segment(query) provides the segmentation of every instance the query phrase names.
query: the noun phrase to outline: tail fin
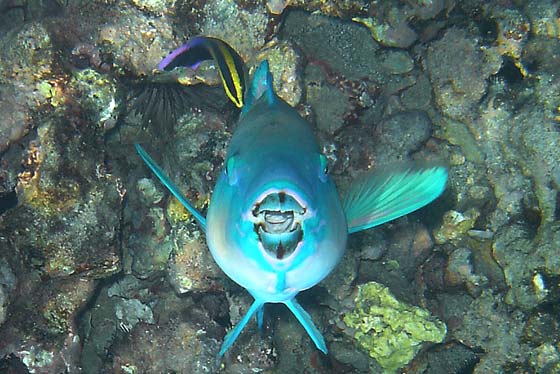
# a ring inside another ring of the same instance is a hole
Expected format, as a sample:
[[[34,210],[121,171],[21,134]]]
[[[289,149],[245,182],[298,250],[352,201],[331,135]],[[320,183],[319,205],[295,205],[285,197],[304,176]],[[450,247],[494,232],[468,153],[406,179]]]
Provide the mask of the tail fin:
[[[226,334],[218,355],[219,360],[225,353],[233,344],[243,329],[255,313],[261,314],[259,318],[262,320],[262,309],[264,302],[259,300],[255,300],[249,309],[241,320],[235,327]]]
[[[304,328],[314,343],[317,348],[324,353],[327,354],[328,351],[323,337],[322,335],[314,324],[310,316],[297,301],[295,298],[284,302],[300,323]]]
[[[267,60],[263,60],[257,68],[254,74],[246,95],[244,107],[241,109],[243,114],[247,112],[262,96],[266,96],[268,103],[273,104],[277,100],[273,88],[273,79],[269,68],[269,64]]]

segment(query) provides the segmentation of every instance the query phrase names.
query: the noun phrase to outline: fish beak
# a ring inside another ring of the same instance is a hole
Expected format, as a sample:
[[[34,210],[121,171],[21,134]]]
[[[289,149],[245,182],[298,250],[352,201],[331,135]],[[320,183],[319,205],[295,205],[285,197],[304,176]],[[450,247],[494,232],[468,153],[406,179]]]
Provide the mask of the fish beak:
[[[268,255],[278,260],[282,260],[293,254],[302,240],[304,235],[303,228],[303,222],[307,213],[307,209],[304,203],[297,200],[294,195],[284,191],[272,191],[268,193],[261,195],[261,198],[257,200],[253,206],[251,217],[259,242]]]

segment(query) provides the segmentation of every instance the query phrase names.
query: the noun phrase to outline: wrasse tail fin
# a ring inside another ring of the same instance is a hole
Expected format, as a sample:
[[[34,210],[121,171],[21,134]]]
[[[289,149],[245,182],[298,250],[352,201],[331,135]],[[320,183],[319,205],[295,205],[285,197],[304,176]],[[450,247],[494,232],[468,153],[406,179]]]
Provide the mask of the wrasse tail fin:
[[[369,172],[355,180],[346,194],[343,198],[343,206],[347,221],[349,234],[379,225],[410,213],[426,205],[435,199],[444,191],[448,174],[447,168],[441,165],[416,163],[405,163],[386,167]]]
[[[263,309],[264,302],[260,300],[255,300],[243,318],[239,321],[237,325],[232,328],[226,335],[223,342],[218,355],[219,360],[225,353],[233,344],[245,326],[256,312]]]
[[[247,79],[247,69],[243,60],[235,50],[228,44],[220,39],[202,36],[190,39],[186,44],[179,47],[172,52],[158,64],[158,69],[169,71],[176,67],[183,66],[196,69],[202,61],[209,60],[214,60],[217,65],[224,89],[229,99],[239,108],[243,107]]]
[[[169,190],[194,217],[204,232],[206,232],[206,219],[202,215],[187,199],[182,193],[176,184],[167,176],[163,170],[139,144],[134,144],[137,152],[146,164],[159,179]]]
[[[328,351],[324,339],[322,335],[314,324],[310,316],[297,301],[294,297],[293,299],[283,302],[290,310],[304,328],[318,349],[326,355]]]

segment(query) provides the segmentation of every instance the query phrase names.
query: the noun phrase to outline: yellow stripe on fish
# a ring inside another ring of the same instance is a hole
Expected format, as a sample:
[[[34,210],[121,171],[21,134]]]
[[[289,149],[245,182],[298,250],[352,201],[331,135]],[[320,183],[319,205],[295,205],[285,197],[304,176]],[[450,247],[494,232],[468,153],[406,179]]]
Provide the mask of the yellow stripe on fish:
[[[230,45],[223,41],[215,38],[200,36],[189,40],[187,43],[176,49],[172,53],[162,60],[158,66],[159,69],[168,71],[179,66],[185,66],[194,69],[196,69],[202,61],[213,59],[216,62],[222,83],[227,96],[238,108],[242,108],[244,104],[244,96],[246,87],[247,75],[247,68],[242,58]]]

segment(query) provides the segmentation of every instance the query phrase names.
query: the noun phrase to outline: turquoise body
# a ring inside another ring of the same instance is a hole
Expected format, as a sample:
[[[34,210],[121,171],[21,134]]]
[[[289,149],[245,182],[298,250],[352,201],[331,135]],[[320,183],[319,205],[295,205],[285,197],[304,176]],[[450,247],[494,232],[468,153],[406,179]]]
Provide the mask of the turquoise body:
[[[325,158],[322,154],[308,123],[301,118],[296,111],[272,92],[270,77],[263,93],[243,114],[228,149],[225,167],[217,183],[209,206],[207,218],[207,242],[214,258],[222,270],[233,280],[248,290],[255,299],[253,308],[256,312],[265,303],[283,303],[292,309],[322,351],[326,352],[325,343],[308,316],[300,313],[301,309],[294,298],[300,291],[310,288],[326,277],[339,262],[346,248],[347,230],[345,215],[335,186],[327,172]],[[279,238],[258,236],[260,220],[254,211],[268,196],[285,196],[285,203],[273,202],[266,207],[270,212],[289,212],[293,204],[305,211],[287,219],[295,219],[302,236],[280,257],[277,248],[286,230],[271,235]],[[265,80],[268,73],[268,65],[263,65],[257,73]],[[222,350],[228,349],[227,343]]]
[[[342,199],[328,173],[326,157],[322,154],[309,125],[297,112],[274,93],[267,61],[257,68],[245,99],[245,104],[236,130],[231,140],[222,172],[212,194],[207,216],[203,217],[188,201],[178,188],[140,146],[136,145],[137,151],[150,168],[194,216],[206,234],[208,246],[217,264],[234,281],[246,289],[255,300],[243,318],[226,336],[219,353],[220,358],[234,342],[247,322],[256,314],[259,327],[262,323],[263,304],[268,303],[283,303],[288,307],[305,329],[319,350],[327,354],[325,341],[307,313],[298,303],[295,297],[301,291],[312,287],[325,278],[338,264],[344,253],[348,234],[376,226],[420,208],[439,196],[446,186],[447,169],[441,165],[405,163],[368,173],[355,181]]]
[[[227,155],[228,162],[215,187],[207,217],[207,237],[209,247],[218,264],[227,275],[249,291],[255,298],[270,302],[282,302],[292,299],[298,292],[312,287],[330,273],[342,257],[346,245],[347,231],[346,220],[336,187],[326,172],[325,161],[308,123],[301,118],[294,109],[275,96],[272,102],[263,96],[240,120],[238,129],[231,140]],[[269,195],[281,193],[295,199],[306,211],[300,218],[302,237],[294,251],[280,259],[272,252],[265,249],[255,230],[255,217],[253,212],[257,204]]]

